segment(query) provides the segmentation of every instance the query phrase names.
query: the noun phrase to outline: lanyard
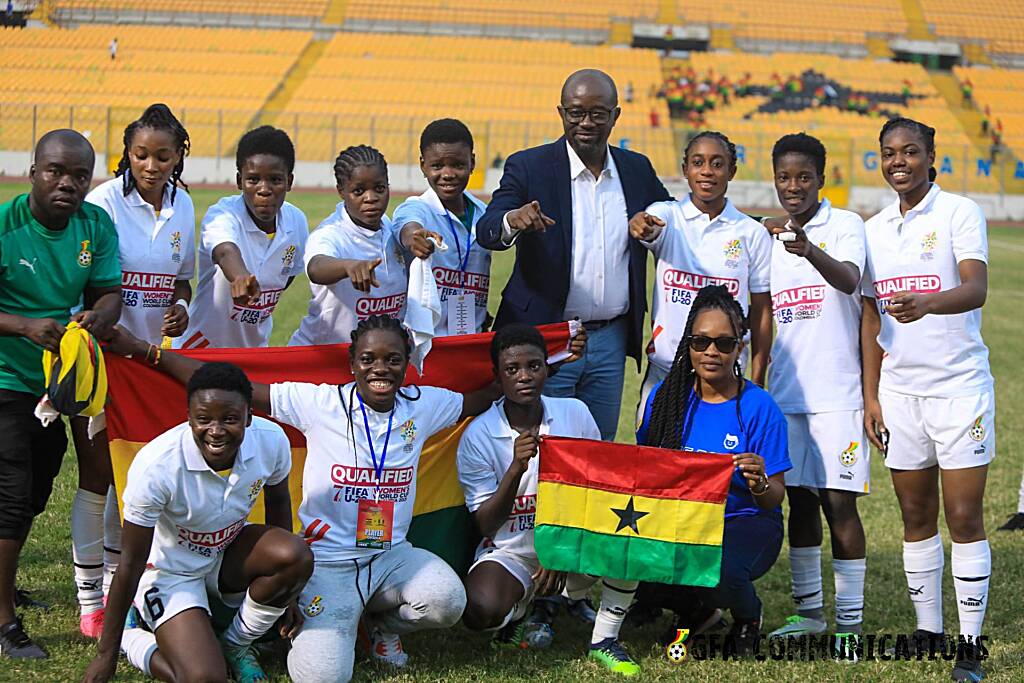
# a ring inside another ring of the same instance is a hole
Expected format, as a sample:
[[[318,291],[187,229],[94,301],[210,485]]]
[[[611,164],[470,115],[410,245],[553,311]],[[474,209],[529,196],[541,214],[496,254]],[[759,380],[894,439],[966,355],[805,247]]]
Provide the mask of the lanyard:
[[[465,273],[467,269],[472,239],[472,232],[470,228],[467,228],[467,235],[465,251],[465,255],[463,255],[459,242],[458,234],[455,228],[450,214],[447,208],[445,208],[445,215],[450,231],[453,236],[460,264],[460,288],[462,287]],[[471,211],[471,204],[466,201],[466,210]]]
[[[363,400],[359,394],[357,393],[364,424],[365,433],[367,438],[367,443],[371,454],[375,475],[375,500],[379,501],[381,477],[384,469],[394,413],[397,406],[397,402],[389,414],[387,432],[385,437],[383,449],[379,465],[376,456],[373,441]]]

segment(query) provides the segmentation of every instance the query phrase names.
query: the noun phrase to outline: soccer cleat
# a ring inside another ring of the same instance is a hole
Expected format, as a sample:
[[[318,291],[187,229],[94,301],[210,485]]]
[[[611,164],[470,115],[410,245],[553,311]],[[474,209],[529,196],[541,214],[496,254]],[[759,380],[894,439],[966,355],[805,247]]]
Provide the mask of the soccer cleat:
[[[80,631],[86,638],[98,639],[102,633],[105,613],[105,610],[101,608],[88,614],[82,614],[80,617]]]
[[[760,620],[735,621],[727,636],[727,640],[731,639],[738,657],[748,657],[757,653],[760,643]]]
[[[996,530],[1000,531],[1015,531],[1024,530],[1024,513],[1018,512],[1009,517],[1007,521]]]
[[[610,671],[625,676],[637,676],[641,670],[638,664],[630,657],[621,644],[616,638],[607,638],[597,643],[591,644],[589,649],[588,658],[596,661]]]
[[[269,680],[258,661],[253,647],[236,645],[228,642],[221,637],[220,641],[221,647],[229,672],[236,683],[257,683]]]
[[[771,632],[768,636],[769,639],[782,638],[793,636],[818,635],[824,633],[828,627],[825,621],[801,615],[794,615],[787,617],[785,625]]]
[[[396,634],[382,632],[378,629],[374,629],[370,637],[370,654],[373,659],[398,669],[406,666],[409,658],[403,649],[400,637]]]
[[[31,597],[31,591],[20,589],[16,589],[14,598],[15,608],[27,608],[45,611],[50,609],[50,605],[39,601]]]
[[[16,620],[0,626],[0,655],[18,659],[41,659],[48,658],[48,653],[41,647],[32,641],[25,631],[20,618],[16,618]]]
[[[985,676],[979,660],[972,657],[964,657],[966,658],[957,660],[951,674],[952,681],[965,681],[971,683],[976,683],[982,680]]]
[[[596,617],[596,611],[590,599],[586,597],[578,600],[566,599],[565,602],[568,613],[583,623],[594,624]]]
[[[558,612],[562,599],[561,595],[534,599],[532,615],[528,618],[530,623],[539,624],[539,623],[552,624]]]
[[[857,652],[861,638],[861,634],[850,632],[835,633],[835,641],[833,655],[837,660],[841,660],[855,662],[859,661],[859,656]]]
[[[511,622],[496,632],[491,642],[494,647],[510,647],[520,649],[543,649],[549,647],[553,641],[554,632],[550,624],[529,622],[525,618]]]

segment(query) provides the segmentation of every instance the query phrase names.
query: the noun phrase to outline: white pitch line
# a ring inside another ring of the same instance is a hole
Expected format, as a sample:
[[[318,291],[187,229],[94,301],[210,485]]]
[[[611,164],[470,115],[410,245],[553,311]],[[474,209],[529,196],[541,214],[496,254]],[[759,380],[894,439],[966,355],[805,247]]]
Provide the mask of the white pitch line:
[[[989,244],[998,248],[1017,252],[1024,253],[1024,245],[1019,244],[996,239],[990,239]]]

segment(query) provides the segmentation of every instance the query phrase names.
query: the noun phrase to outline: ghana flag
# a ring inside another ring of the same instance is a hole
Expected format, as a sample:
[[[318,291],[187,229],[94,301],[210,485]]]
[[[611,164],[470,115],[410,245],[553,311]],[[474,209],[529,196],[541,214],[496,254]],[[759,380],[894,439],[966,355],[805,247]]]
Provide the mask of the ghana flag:
[[[110,354],[106,355],[110,402],[106,408],[108,438],[119,501],[131,462],[138,451],[158,435],[187,419],[184,387],[171,378],[142,363]],[[414,516],[408,535],[410,542],[436,553],[462,574],[468,569],[477,540],[457,477],[456,460],[457,445],[468,420],[434,436],[424,447],[419,465]],[[269,383],[283,381],[342,384],[352,380],[348,358],[348,345],[240,349],[207,349],[180,353],[204,361],[226,361],[240,366],[254,382]],[[410,365],[405,383],[437,386],[464,393],[478,390],[494,380],[489,350],[492,333],[436,338],[421,375]],[[302,496],[301,481],[306,452],[303,434],[283,424],[292,448],[292,469],[289,479],[294,515]],[[568,323],[541,326],[552,359],[564,358],[569,336]],[[263,496],[262,492],[250,518],[254,522],[263,521]],[[296,533],[300,531],[297,516],[294,520]]]
[[[733,466],[730,455],[690,452],[685,454],[656,448],[560,437],[545,437],[540,446],[535,542],[539,562],[546,568],[615,578],[700,586],[715,586],[719,583],[725,506]]]

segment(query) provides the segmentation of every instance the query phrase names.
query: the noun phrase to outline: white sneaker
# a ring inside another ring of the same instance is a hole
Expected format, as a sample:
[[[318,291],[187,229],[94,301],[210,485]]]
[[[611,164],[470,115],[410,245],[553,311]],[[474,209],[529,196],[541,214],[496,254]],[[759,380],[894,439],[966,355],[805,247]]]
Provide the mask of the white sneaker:
[[[397,669],[407,666],[409,656],[404,652],[399,635],[383,632],[378,629],[373,629],[370,638],[370,652],[373,659]]]
[[[771,632],[768,636],[769,639],[782,638],[793,636],[815,635],[824,634],[828,627],[827,623],[823,620],[816,619],[799,615],[794,615],[787,618],[787,624]]]

